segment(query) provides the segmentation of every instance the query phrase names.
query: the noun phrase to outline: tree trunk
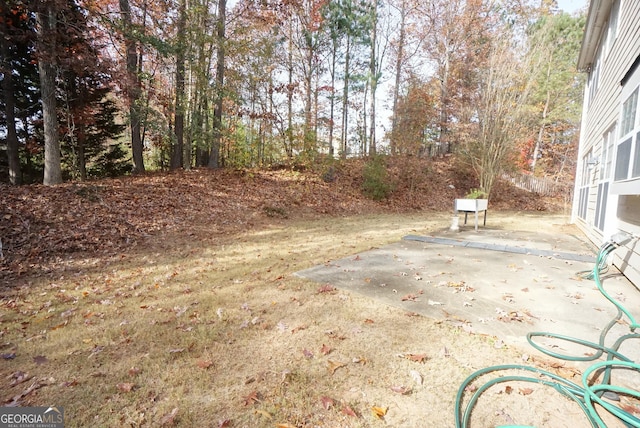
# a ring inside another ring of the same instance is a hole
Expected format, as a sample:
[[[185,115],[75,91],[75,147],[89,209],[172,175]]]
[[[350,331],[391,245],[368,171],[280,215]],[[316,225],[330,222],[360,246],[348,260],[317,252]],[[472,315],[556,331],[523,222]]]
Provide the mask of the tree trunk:
[[[370,109],[370,124],[369,147],[369,155],[375,155],[377,151],[376,144],[376,96],[378,76],[377,75],[376,44],[377,40],[377,22],[378,18],[377,11],[377,3],[373,2],[372,6],[373,20],[371,31],[371,36],[370,71],[371,92]]]
[[[541,123],[532,156],[531,167],[531,171],[535,172],[536,163],[541,149],[544,133],[548,111],[550,104],[551,91],[547,88],[546,99],[542,114],[542,118]],[[546,80],[547,84],[550,78],[551,70],[551,59],[548,63]]]
[[[289,158],[292,158],[293,154],[293,38],[292,18],[289,18],[288,51],[288,75],[287,98],[287,130],[286,134],[287,143],[285,149]]]
[[[343,104],[342,119],[342,130],[340,142],[341,142],[341,156],[344,160],[347,155],[348,137],[347,133],[348,123],[348,101],[349,97],[350,63],[350,46],[351,40],[349,35],[347,35],[344,74]]]
[[[398,103],[401,80],[402,67],[404,59],[404,48],[406,33],[406,3],[404,0],[401,5],[400,18],[400,25],[398,45],[398,49],[395,66],[395,83],[393,91],[392,123],[391,139],[390,146],[391,154],[395,154],[397,151],[398,125]]]
[[[304,135],[304,146],[303,150],[305,153],[311,149],[311,146],[315,146],[315,136],[311,135],[312,125],[312,103],[313,95],[312,97],[313,85],[313,44],[312,37],[310,34],[306,39],[307,47],[306,67],[305,86],[305,107],[304,105],[305,112]]]
[[[54,185],[62,183],[61,159],[55,96],[56,84],[56,68],[54,63],[55,51],[56,12],[52,3],[48,3],[43,11],[36,13],[39,26],[38,39],[38,49],[40,56],[38,62],[38,67],[40,78],[44,130],[45,148],[44,174],[43,185]]]
[[[76,160],[77,164],[78,173],[81,181],[85,181],[87,179],[86,156],[86,134],[85,127],[84,123],[79,124],[76,138],[77,146]]]
[[[226,0],[219,0],[218,9],[217,34],[218,44],[216,72],[216,103],[214,109],[213,132],[213,141],[208,165],[211,169],[220,167],[220,151],[222,135],[222,118],[224,94],[224,85],[225,55],[225,32],[226,10]]]
[[[177,27],[178,43],[176,58],[176,83],[175,106],[175,128],[174,130],[176,139],[172,155],[170,169],[176,169],[183,167],[184,143],[184,118],[185,114],[184,100],[185,96],[184,92],[185,82],[185,39],[184,35],[186,27],[186,0],[181,0],[179,8],[179,18]]]
[[[75,123],[74,112],[80,112],[81,101],[90,98],[85,87],[78,88],[76,75],[73,71],[69,70],[66,77],[67,83],[66,105],[68,135],[69,139],[69,143],[73,150],[75,155],[74,164],[76,177],[83,181],[87,180],[86,163],[86,127],[84,121],[80,120],[78,124]]]
[[[136,44],[132,34],[132,21],[129,0],[119,0],[119,5],[123,23],[126,54],[126,63],[127,77],[126,88],[129,107],[129,111],[131,135],[131,142],[134,168],[134,172],[140,173],[145,171],[143,156],[143,144],[141,132],[141,112],[140,107],[141,87],[138,72],[138,60]]]
[[[8,37],[4,36],[8,34],[8,30],[5,17],[1,17],[0,20],[2,24],[0,36],[5,39],[1,46],[1,56],[5,64],[0,64],[1,70],[4,75],[2,84],[3,96],[5,103],[5,115],[7,127],[6,136],[9,173],[9,180],[12,185],[20,185],[22,180],[19,156],[19,144],[16,130],[15,101],[14,85],[10,61],[10,53]]]
[[[450,65],[450,56],[449,47],[447,46],[445,50],[445,54],[441,66],[442,67],[440,85],[440,127],[438,140],[440,144],[439,151],[441,155],[445,149],[445,144],[447,143],[448,125],[448,112],[449,94],[448,90]]]
[[[330,105],[329,128],[329,155],[332,159],[334,155],[334,148],[333,143],[335,119],[334,115],[335,105],[335,79],[337,56],[337,44],[334,40],[333,44],[332,55],[332,60],[330,73],[331,77],[331,89]]]

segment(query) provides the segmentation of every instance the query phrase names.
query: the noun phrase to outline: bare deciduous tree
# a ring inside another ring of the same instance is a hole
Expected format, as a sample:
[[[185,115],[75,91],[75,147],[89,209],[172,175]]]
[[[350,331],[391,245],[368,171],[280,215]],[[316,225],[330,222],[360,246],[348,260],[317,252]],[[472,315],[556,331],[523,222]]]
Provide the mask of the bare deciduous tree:
[[[484,72],[480,74],[479,82],[474,100],[470,105],[470,116],[472,120],[465,141],[460,150],[463,159],[469,164],[476,174],[481,188],[490,195],[495,180],[503,171],[518,140],[528,129],[526,119],[529,115],[527,102],[531,92],[532,85],[530,57],[519,57],[512,45],[512,39],[508,33],[504,33],[494,41],[489,53]]]

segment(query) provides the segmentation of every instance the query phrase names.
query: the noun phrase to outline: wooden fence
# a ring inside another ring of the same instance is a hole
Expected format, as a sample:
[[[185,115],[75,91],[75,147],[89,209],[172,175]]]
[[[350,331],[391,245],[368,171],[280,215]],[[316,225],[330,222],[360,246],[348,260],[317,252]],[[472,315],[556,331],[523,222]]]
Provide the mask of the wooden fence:
[[[558,183],[552,180],[533,176],[525,174],[503,174],[502,178],[507,181],[512,183],[517,187],[525,190],[547,196],[553,196],[569,192],[570,193],[572,189],[571,186],[565,183]]]

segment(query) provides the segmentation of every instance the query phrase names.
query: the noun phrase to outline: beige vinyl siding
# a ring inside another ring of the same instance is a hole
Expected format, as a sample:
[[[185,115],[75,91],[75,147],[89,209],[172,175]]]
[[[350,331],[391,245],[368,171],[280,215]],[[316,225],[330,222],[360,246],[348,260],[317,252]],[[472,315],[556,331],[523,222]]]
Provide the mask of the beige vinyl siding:
[[[616,250],[613,258],[613,262],[636,286],[640,288],[640,240],[636,239]],[[640,231],[640,226],[630,222],[636,221],[638,212],[640,214],[640,195],[633,196],[622,196],[618,211],[621,220],[620,225],[620,229],[631,233]]]
[[[599,60],[599,79],[597,92],[589,99],[582,129],[580,152],[576,181],[576,191],[580,188],[582,168],[583,156],[591,150],[593,155],[601,161],[596,167],[596,174],[589,178],[589,200],[585,222],[574,215],[576,223],[585,233],[589,239],[597,245],[602,244],[603,240],[619,230],[640,237],[640,196],[610,196],[609,203],[616,205],[608,208],[604,235],[594,225],[600,169],[606,167],[603,163],[603,136],[616,122],[620,125],[620,118],[623,100],[621,99],[622,89],[620,82],[636,59],[640,54],[640,1],[632,0],[622,0],[618,16],[617,36],[607,51],[604,46],[604,32],[609,31],[606,25],[600,37],[598,55],[592,61]],[[640,245],[636,239],[623,248],[617,250],[613,259],[616,266],[633,282],[640,287]]]

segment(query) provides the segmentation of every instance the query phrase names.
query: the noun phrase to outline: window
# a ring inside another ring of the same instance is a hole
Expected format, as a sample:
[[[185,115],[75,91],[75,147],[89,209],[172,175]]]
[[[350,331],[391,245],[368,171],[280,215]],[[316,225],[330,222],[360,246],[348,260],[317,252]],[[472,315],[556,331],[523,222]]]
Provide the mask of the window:
[[[578,206],[578,210],[577,214],[581,219],[586,220],[589,195],[589,180],[591,173],[589,166],[589,160],[591,160],[593,152],[590,150],[582,159],[582,163],[581,186],[579,192]]]
[[[639,119],[640,109],[638,105],[640,98],[640,54],[629,66],[620,83],[622,87],[619,100],[620,109],[618,138],[615,149],[615,163],[613,167],[613,181],[610,187],[610,193],[621,195],[640,195],[640,123]]]
[[[596,208],[594,222],[594,226],[603,232],[605,225],[605,221],[607,205],[609,182],[603,182],[599,184],[598,189]]]
[[[640,144],[639,140],[640,138],[640,133],[639,131],[637,135],[636,133],[635,146],[635,154],[634,158],[632,174],[631,175],[633,178],[640,177]]]
[[[620,1],[615,1],[611,9],[609,20],[609,24],[607,38],[607,52],[611,52],[611,48],[617,36],[619,11],[620,5]]]
[[[637,88],[625,102],[624,101],[621,122],[620,137],[623,137],[627,134],[633,130],[635,124],[635,120],[637,108],[638,90]]]
[[[640,143],[637,141],[640,136],[640,126],[638,126],[637,114],[638,106],[638,88],[636,88],[623,103],[620,130],[620,136],[621,140],[618,144],[616,152],[616,162],[614,176],[615,181],[628,180],[626,179],[640,177]]]
[[[598,185],[594,222],[594,226],[599,230],[604,231],[608,197],[610,180],[612,176],[612,172],[613,158],[617,134],[616,123],[604,133],[603,138],[601,156],[601,161],[599,173],[600,182]]]
[[[618,181],[627,179],[630,161],[630,157],[632,141],[632,138],[628,138],[628,139],[622,142],[618,145],[616,157],[616,165],[614,177],[615,180]]]
[[[593,156],[592,152],[593,153],[592,149],[583,157],[582,162],[582,163],[581,186],[588,186],[590,182],[589,178],[591,173],[590,168],[589,162],[592,158]]]
[[[600,172],[600,180],[607,180],[611,178],[611,173],[613,161],[614,148],[615,144],[616,134],[616,123],[604,134],[603,141]]]

